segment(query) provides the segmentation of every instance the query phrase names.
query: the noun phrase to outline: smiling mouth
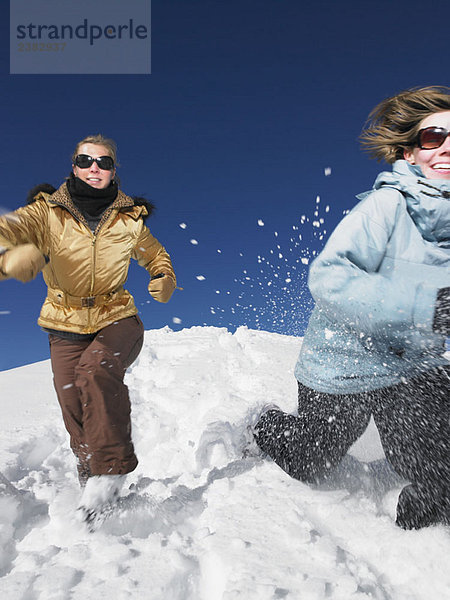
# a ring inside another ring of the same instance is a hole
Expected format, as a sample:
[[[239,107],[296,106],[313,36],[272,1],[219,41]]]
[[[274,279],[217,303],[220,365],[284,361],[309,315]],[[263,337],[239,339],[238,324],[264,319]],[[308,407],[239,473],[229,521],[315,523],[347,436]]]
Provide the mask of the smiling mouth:
[[[431,167],[435,170],[450,170],[450,163],[441,163],[437,164],[436,164]]]

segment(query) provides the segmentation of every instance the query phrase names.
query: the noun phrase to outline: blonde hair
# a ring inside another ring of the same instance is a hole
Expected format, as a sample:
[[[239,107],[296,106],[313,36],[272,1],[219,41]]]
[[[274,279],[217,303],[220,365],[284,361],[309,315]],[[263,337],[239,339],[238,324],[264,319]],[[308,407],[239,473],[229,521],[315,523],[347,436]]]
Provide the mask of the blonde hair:
[[[417,137],[421,122],[430,114],[450,110],[450,88],[445,86],[430,86],[419,88],[411,88],[399,93],[380,102],[370,113],[360,138],[361,144],[371,157],[391,163],[398,159],[403,159],[404,150],[412,150],[417,144]]]
[[[75,164],[75,159],[79,152],[79,148],[84,144],[89,143],[98,145],[102,145],[107,148],[109,155],[113,160],[115,165],[118,166],[117,155],[117,146],[113,139],[107,138],[100,134],[95,135],[91,135],[84,138],[84,139],[77,143],[76,147],[72,155],[72,164]]]

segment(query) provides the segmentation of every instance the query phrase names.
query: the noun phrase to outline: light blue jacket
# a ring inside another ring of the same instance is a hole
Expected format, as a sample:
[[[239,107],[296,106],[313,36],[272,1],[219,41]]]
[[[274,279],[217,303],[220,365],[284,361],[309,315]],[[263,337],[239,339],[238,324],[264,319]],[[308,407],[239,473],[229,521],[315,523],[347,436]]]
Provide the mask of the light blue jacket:
[[[450,181],[424,178],[420,168],[399,159],[393,166],[393,172],[381,172],[375,181],[374,189],[357,197],[361,200],[341,222],[330,237],[324,249],[310,266],[309,287],[316,304],[311,316],[295,371],[296,378],[306,386],[322,392],[337,394],[358,393],[392,385],[439,365],[448,364],[444,356],[446,338],[431,331],[437,294],[440,288],[450,286]]]

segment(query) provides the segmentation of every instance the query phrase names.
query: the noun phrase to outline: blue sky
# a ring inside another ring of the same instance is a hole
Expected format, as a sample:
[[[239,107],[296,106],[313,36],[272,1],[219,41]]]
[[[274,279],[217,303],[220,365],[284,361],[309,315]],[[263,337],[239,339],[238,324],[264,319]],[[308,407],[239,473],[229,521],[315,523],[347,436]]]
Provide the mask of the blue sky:
[[[2,3],[0,75],[1,79],[0,206],[6,211],[24,204],[28,189],[44,180],[58,187],[70,170],[70,157],[75,143],[88,134],[100,132],[118,141],[122,190],[153,199],[158,213],[148,222],[153,233],[170,251],[182,290],[166,305],[157,304],[146,294],[147,274],[136,266],[132,267],[127,288],[133,293],[147,329],[169,326],[175,330],[196,325],[234,327],[244,325],[295,335],[303,333],[312,304],[305,284],[309,259],[318,251],[345,211],[355,205],[355,194],[370,188],[378,171],[384,168],[362,154],[357,139],[369,111],[382,99],[407,87],[449,83],[447,73],[449,8],[446,2],[433,3],[431,12],[426,3],[397,1],[300,2],[296,0],[152,0],[152,75],[9,75],[8,18],[6,3]],[[41,278],[26,285],[11,281],[0,284],[1,370],[48,358],[48,341],[35,322],[46,290]]]

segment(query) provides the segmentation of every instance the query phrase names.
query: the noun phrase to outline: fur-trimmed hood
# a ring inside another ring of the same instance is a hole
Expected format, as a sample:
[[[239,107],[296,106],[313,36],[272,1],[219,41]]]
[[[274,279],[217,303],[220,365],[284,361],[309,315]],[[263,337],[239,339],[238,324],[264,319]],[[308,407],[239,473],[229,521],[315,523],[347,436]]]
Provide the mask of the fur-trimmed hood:
[[[43,192],[49,194],[53,194],[57,189],[52,185],[48,183],[42,183],[35,186],[31,189],[29,191],[26,198],[28,204],[32,204],[36,200],[39,193]]]
[[[51,195],[55,193],[58,190],[52,184],[46,183],[42,183],[37,185],[30,189],[27,195],[27,204],[31,204],[38,198],[40,193],[44,192],[43,193]],[[145,221],[151,215],[155,212],[155,205],[149,200],[143,197],[139,196],[130,196],[134,203],[134,206],[143,206],[147,209],[147,214],[141,218]]]
[[[144,217],[144,221],[155,212],[156,208],[154,204],[151,201],[139,196],[131,196],[135,206],[144,206],[146,209],[148,214]]]

